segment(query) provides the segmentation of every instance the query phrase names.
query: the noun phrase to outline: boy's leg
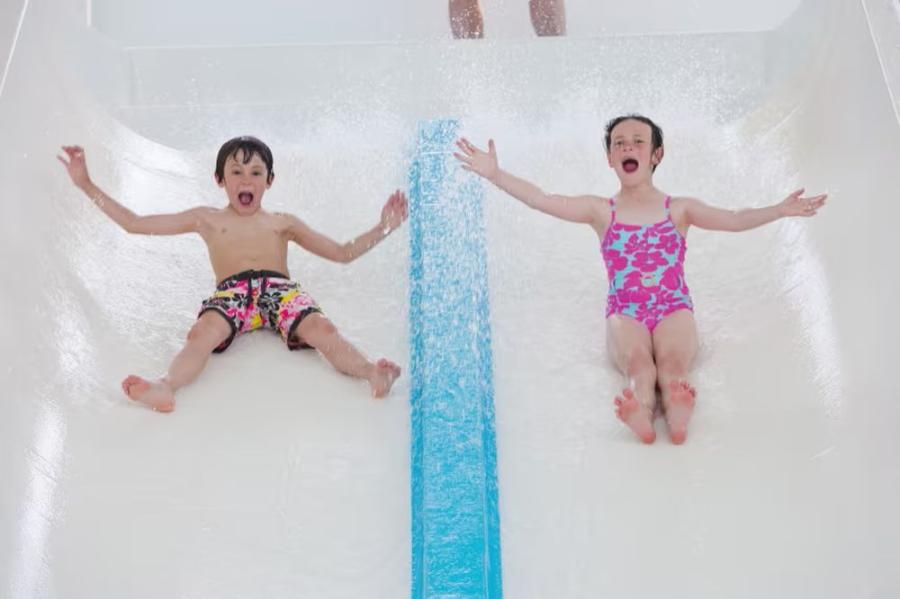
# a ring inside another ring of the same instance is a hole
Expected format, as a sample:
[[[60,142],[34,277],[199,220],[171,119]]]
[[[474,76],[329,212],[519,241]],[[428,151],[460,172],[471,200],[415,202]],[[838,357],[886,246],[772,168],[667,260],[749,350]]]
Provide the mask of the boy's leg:
[[[564,0],[530,0],[529,5],[531,19],[535,32],[539,36],[562,36],[566,34],[566,22],[565,15]]]
[[[657,366],[659,387],[662,395],[662,400],[671,439],[675,444],[681,444],[686,440],[688,424],[693,411],[696,392],[687,380],[687,376],[698,350],[698,337],[693,314],[688,310],[680,310],[667,316],[657,325],[652,334],[654,354]]]
[[[311,313],[302,320],[295,330],[295,338],[318,350],[336,369],[343,373],[357,378],[366,379],[369,383],[374,397],[383,397],[388,393],[394,381],[400,374],[400,368],[394,363],[385,359],[372,362],[359,352],[351,343],[341,336],[331,321],[320,313]]]
[[[451,28],[454,38],[459,39],[471,39],[483,37],[483,18],[481,9],[478,0],[449,0],[449,12]]]
[[[607,343],[611,358],[622,373],[628,378],[630,386],[615,398],[616,414],[624,422],[646,443],[652,443],[656,436],[653,426],[653,417],[656,401],[655,389],[657,373],[653,358],[653,350],[651,334],[644,324],[626,316],[612,315],[607,320]]]
[[[171,363],[167,375],[154,383],[132,374],[122,382],[123,389],[129,397],[161,412],[171,412],[175,406],[174,392],[195,380],[206,364],[212,351],[231,335],[231,327],[221,314],[208,311],[200,316],[188,333],[187,342]]]

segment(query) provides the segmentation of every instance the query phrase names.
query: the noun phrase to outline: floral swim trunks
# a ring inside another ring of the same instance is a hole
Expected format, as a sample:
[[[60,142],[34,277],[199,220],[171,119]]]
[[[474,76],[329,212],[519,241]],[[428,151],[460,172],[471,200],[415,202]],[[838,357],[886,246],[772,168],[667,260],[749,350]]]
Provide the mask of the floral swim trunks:
[[[269,271],[247,270],[229,277],[219,283],[213,296],[203,301],[199,316],[209,311],[214,311],[224,317],[231,327],[231,335],[215,349],[213,353],[221,353],[228,348],[237,334],[249,332],[261,328],[269,328],[278,332],[292,351],[310,346],[292,337],[297,327],[305,317],[312,313],[323,313],[314,299],[302,289],[300,285],[279,272]]]

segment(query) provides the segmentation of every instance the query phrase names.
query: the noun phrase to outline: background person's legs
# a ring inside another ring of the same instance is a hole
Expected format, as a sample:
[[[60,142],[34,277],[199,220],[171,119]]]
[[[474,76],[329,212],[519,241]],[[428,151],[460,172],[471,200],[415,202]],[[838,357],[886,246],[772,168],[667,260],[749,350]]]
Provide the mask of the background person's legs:
[[[566,34],[566,25],[564,0],[529,0],[529,6],[531,19],[535,32],[539,36],[562,36]]]
[[[483,14],[478,0],[449,0],[449,15],[451,28],[454,38],[459,39],[474,39],[483,37]]]

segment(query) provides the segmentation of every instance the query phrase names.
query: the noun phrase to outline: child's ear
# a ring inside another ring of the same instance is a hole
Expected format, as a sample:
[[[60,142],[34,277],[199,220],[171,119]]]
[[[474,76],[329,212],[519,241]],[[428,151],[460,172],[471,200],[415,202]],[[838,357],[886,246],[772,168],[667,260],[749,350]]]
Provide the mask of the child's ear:
[[[214,180],[219,188],[224,187],[224,179],[220,180],[218,176],[214,173],[213,178],[214,176]]]
[[[654,151],[653,158],[653,164],[656,165],[660,164],[663,158],[664,154],[664,148],[661,146]]]
[[[270,173],[268,177],[267,188],[270,188],[272,185],[274,181],[275,176],[274,173]]]

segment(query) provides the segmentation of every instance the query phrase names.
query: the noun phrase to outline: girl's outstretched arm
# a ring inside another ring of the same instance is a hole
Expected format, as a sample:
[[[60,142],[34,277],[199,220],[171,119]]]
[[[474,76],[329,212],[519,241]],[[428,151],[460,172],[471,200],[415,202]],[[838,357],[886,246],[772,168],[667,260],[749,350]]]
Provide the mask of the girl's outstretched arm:
[[[764,208],[730,211],[710,206],[696,199],[685,199],[685,213],[689,224],[703,229],[712,230],[738,232],[756,228],[785,217],[812,217],[824,205],[827,198],[827,194],[808,197],[801,197],[805,189],[799,189],[789,195],[781,202]]]
[[[499,168],[496,148],[493,140],[489,140],[487,153],[476,147],[464,137],[455,142],[462,153],[454,153],[455,157],[463,163],[462,168],[480,175],[510,195],[532,208],[564,220],[580,223],[596,224],[602,219],[603,209],[607,204],[603,198],[589,195],[571,196],[548,194],[532,183],[517,177]]]
[[[78,146],[62,146],[68,160],[62,156],[57,156],[58,160],[64,165],[74,184],[80,189],[113,221],[129,233],[153,235],[173,235],[199,231],[206,208],[194,208],[180,213],[140,216],[120,204],[92,182],[87,170],[84,150]]]
[[[370,250],[401,225],[408,215],[408,209],[406,196],[402,191],[396,190],[389,198],[382,209],[381,219],[376,226],[350,241],[342,244],[314,230],[301,220],[293,215],[286,215],[290,223],[290,239],[311,253],[335,262],[348,263],[358,258]]]

